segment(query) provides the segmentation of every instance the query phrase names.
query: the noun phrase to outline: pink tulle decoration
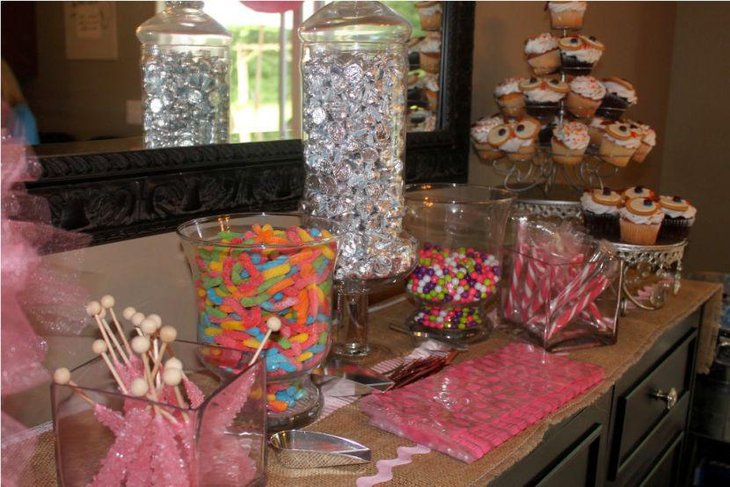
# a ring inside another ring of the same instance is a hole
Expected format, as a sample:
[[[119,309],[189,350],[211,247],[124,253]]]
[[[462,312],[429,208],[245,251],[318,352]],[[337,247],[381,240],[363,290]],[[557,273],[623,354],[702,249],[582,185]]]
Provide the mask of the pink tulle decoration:
[[[73,282],[73,277],[42,265],[40,254],[83,247],[90,239],[86,236],[62,231],[51,226],[49,205],[45,199],[30,195],[25,191],[23,183],[39,178],[41,171],[39,164],[26,156],[25,146],[2,133],[1,188],[2,215],[1,219],[2,287],[2,395],[6,396],[26,390],[49,380],[49,376],[42,363],[45,357],[46,343],[38,334],[77,334],[85,325],[79,304],[85,302],[85,294],[82,288]],[[2,485],[14,486],[19,475],[27,466],[27,462],[17,460],[7,461],[8,455],[2,455]],[[3,448],[13,435],[23,431],[3,413],[2,420]]]

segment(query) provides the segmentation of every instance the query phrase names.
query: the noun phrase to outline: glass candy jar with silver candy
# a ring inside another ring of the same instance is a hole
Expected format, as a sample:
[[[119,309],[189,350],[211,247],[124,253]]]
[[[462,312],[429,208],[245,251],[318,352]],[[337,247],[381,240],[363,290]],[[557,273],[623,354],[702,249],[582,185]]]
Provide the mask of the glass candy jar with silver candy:
[[[137,36],[142,44],[141,64],[143,95],[145,148],[153,148],[223,143],[228,141],[229,123],[230,52],[231,35],[225,28],[202,11],[203,1],[167,1],[164,10],[142,24],[137,28]]]
[[[361,2],[335,2],[325,6],[302,24],[298,34],[303,41],[301,66],[303,93],[303,138],[306,173],[305,188],[301,206],[305,213],[340,221],[344,225],[339,261],[335,276],[340,283],[340,310],[349,309],[340,319],[340,330],[352,328],[353,333],[345,331],[344,343],[336,339],[335,350],[351,357],[368,354],[366,313],[361,308],[367,304],[367,294],[375,283],[381,283],[408,272],[414,263],[415,242],[403,233],[407,74],[408,68],[407,45],[411,32],[411,24],[381,2]]]

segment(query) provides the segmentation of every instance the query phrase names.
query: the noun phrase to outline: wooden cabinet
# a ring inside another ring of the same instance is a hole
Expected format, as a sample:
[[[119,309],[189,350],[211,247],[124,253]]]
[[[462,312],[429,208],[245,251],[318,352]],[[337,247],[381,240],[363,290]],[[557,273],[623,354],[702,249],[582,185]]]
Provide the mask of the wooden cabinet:
[[[613,388],[598,401],[562,423],[548,430],[542,442],[533,452],[494,481],[493,486],[531,485],[538,486],[668,486],[685,484],[686,474],[681,463],[684,453],[686,432],[694,382],[697,333],[701,312],[697,311],[663,334],[649,351],[622,375]]]

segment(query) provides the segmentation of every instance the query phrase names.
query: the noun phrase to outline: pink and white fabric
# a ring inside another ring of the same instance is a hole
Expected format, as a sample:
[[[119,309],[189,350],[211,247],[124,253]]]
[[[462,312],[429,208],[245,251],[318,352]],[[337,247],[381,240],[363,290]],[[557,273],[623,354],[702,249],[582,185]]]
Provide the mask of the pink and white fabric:
[[[513,343],[484,356],[454,365],[435,375],[408,386],[381,394],[368,396],[360,402],[362,411],[370,416],[373,425],[468,463],[475,461],[506,441],[547,416],[603,380],[603,369],[596,365],[574,361],[564,356],[552,355],[527,344]]]

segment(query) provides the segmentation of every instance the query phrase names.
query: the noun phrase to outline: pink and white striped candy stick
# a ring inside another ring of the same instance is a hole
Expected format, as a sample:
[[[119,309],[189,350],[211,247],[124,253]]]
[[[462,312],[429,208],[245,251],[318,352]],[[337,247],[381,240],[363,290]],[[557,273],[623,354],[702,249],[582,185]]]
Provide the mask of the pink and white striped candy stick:
[[[576,290],[574,297],[578,298],[570,307],[559,315],[553,322],[549,335],[552,336],[569,323],[591,303],[605,290],[609,283],[608,279],[601,275],[599,275],[584,286]]]

